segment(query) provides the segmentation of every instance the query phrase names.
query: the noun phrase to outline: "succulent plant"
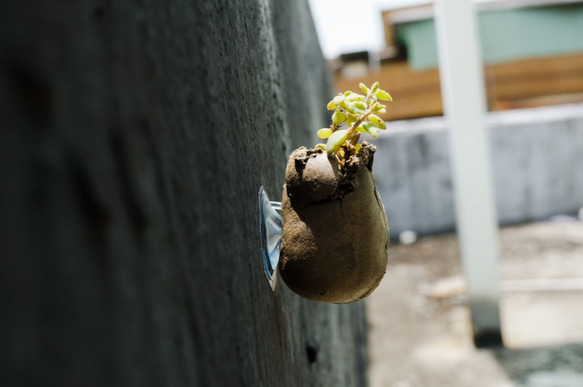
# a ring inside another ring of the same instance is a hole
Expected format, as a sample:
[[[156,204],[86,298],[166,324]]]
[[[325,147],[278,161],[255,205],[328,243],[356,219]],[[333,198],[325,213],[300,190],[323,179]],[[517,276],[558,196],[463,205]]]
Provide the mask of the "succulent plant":
[[[358,143],[360,136],[365,133],[370,135],[375,139],[378,135],[380,130],[386,129],[385,122],[376,114],[382,114],[386,112],[386,106],[378,101],[393,101],[389,93],[379,88],[379,82],[376,82],[369,88],[360,82],[360,88],[364,95],[348,91],[338,94],[327,105],[328,110],[334,110],[331,118],[332,124],[327,128],[323,128],[318,131],[318,138],[327,139],[327,144],[317,144],[316,148],[325,149],[329,156],[335,155],[339,163],[339,168],[343,168],[350,156],[358,153],[362,145]]]

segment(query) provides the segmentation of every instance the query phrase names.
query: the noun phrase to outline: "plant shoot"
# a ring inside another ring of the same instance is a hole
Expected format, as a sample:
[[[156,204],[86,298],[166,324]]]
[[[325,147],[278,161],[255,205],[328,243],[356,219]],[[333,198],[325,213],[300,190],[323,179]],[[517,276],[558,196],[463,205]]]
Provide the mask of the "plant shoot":
[[[376,82],[369,88],[360,82],[360,88],[364,95],[348,91],[338,94],[327,105],[328,110],[333,110],[330,127],[320,129],[317,134],[321,139],[327,139],[327,144],[317,144],[316,147],[326,150],[329,156],[335,155],[341,168],[351,156],[358,153],[361,147],[358,143],[361,134],[367,133],[376,139],[380,130],[386,129],[385,122],[376,114],[382,114],[386,112],[386,106],[378,101],[392,101],[390,94],[379,88],[379,82]]]

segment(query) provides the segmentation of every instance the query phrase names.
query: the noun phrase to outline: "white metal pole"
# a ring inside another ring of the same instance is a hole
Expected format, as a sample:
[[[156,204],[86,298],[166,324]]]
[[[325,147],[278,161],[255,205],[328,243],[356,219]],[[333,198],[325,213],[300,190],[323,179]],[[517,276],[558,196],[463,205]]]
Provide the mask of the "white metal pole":
[[[477,346],[497,345],[501,343],[499,310],[497,217],[495,211],[490,164],[489,141],[485,126],[485,92],[476,17],[473,0],[435,0],[435,16],[439,55],[441,85],[445,114],[448,121],[457,224],[465,276],[468,284],[468,294],[474,332],[474,340]]]

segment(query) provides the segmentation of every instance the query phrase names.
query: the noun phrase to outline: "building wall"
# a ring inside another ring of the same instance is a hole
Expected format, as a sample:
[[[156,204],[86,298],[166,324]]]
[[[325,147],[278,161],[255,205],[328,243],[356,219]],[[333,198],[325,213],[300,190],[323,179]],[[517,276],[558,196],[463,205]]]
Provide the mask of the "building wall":
[[[573,213],[583,206],[583,105],[567,105],[563,106],[490,113],[488,118],[491,146],[491,156],[497,208],[499,221],[501,225],[546,219],[552,215]],[[412,230],[422,234],[450,231],[455,229],[454,201],[451,176],[446,123],[442,117],[389,123],[387,131],[374,142],[377,146],[374,169],[376,182],[385,206],[392,236],[397,236],[401,231]]]
[[[482,58],[485,64],[489,65],[530,58],[570,55],[583,52],[583,41],[579,38],[583,32],[583,3],[550,6],[528,7],[515,9],[487,10],[480,11],[478,16]],[[398,38],[407,48],[408,60],[411,67],[416,71],[427,70],[438,66],[438,56],[434,20],[430,18],[401,24],[395,26]]]
[[[274,201],[281,196],[286,158],[295,146],[314,143],[313,133],[329,119],[325,109],[332,87],[306,2],[277,0],[195,1],[27,1],[9,1],[0,13],[0,177],[0,243],[3,251],[0,267],[2,298],[0,369],[2,385],[103,386],[366,386],[366,332],[363,303],[341,306],[308,302],[291,293],[281,282],[273,293],[263,275],[258,223],[258,189],[263,184]]]

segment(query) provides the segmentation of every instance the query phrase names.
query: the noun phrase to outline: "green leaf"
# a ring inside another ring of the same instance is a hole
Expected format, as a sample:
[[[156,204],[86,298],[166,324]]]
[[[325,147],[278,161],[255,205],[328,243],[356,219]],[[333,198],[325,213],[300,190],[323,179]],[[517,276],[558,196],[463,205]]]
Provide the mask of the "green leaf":
[[[365,96],[359,94],[353,93],[350,95],[351,96],[345,97],[344,102],[347,103],[347,102],[350,103],[356,101],[363,101],[365,100]]]
[[[348,135],[348,130],[336,130],[328,139],[328,141],[326,145],[326,150],[329,155],[336,151],[346,140]]]
[[[374,83],[371,88],[371,92],[374,94],[378,90],[379,86],[379,82],[378,81]]]
[[[358,120],[358,115],[351,113],[347,113],[347,119],[346,123],[348,126],[352,126],[352,124]]]
[[[359,101],[355,101],[355,102],[350,103],[348,107],[348,111],[352,113],[364,114],[365,112],[366,106],[363,102]]]
[[[326,149],[326,145],[321,143],[319,143],[315,145],[314,148],[316,149],[320,149],[324,150]]]
[[[317,133],[318,137],[324,139],[329,138],[333,132],[332,131],[330,128],[321,128]]]
[[[344,96],[348,96],[353,93],[352,92],[352,91],[346,91],[344,94]]]
[[[362,83],[360,83],[359,86],[363,93],[367,94],[369,93],[369,89]]]
[[[386,129],[386,126],[384,121],[379,117],[373,114],[370,114],[367,118],[370,122],[375,123],[378,127],[382,129]]]
[[[335,97],[334,97],[332,101],[332,103],[338,106],[344,101],[344,95],[339,95]]]
[[[328,111],[329,110],[333,110],[336,109],[337,105],[332,101],[330,101],[327,106]]]
[[[378,112],[383,109],[387,107],[386,106],[381,104],[376,104],[378,105],[375,105],[373,110],[374,112]]]
[[[377,137],[379,133],[379,129],[375,124],[370,122],[365,122],[367,123],[363,123],[362,126],[366,131],[368,133],[374,138],[376,138]]]
[[[392,101],[392,98],[389,93],[383,90],[379,89],[380,90],[377,90],[375,94],[377,98],[383,100],[388,101]]]
[[[346,121],[347,117],[344,113],[337,111],[332,115],[332,120],[334,124],[339,125]]]

